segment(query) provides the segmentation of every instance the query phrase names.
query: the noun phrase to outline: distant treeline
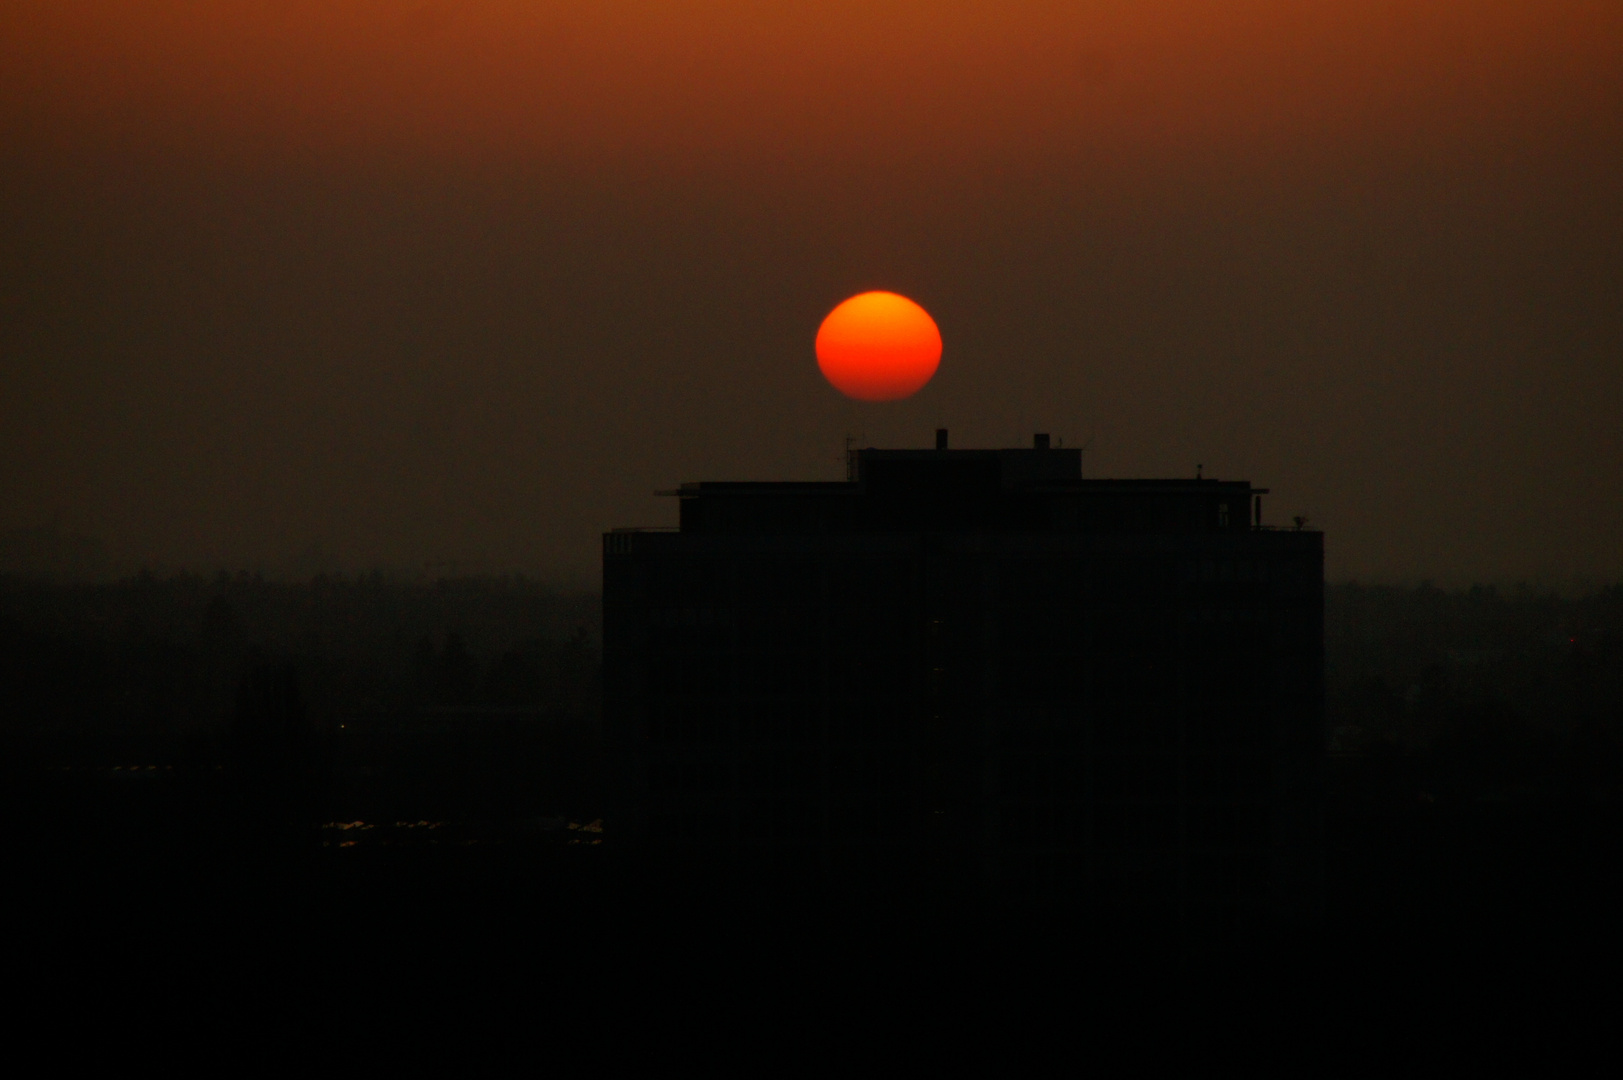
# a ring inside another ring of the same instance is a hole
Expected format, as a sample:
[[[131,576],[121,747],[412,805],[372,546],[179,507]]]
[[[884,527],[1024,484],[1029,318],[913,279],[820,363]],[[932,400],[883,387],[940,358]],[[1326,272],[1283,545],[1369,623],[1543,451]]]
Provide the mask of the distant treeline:
[[[0,575],[0,689],[6,703],[6,738],[13,750],[67,760],[157,759],[213,753],[228,733],[245,679],[255,671],[292,665],[312,723],[318,728],[342,716],[434,707],[506,706],[582,721],[595,718],[599,699],[600,604],[594,593],[563,594],[526,577],[469,578],[425,583],[376,574],[280,582],[251,575],[136,577],[113,583],[67,584]],[[1572,598],[1529,589],[1361,586],[1330,585],[1326,597],[1327,733],[1329,750],[1342,754],[1488,753],[1527,759],[1556,745],[1610,747],[1623,737],[1623,585]]]
[[[1326,652],[1328,740],[1331,753],[1369,762],[1404,760],[1402,789],[1420,787],[1427,798],[1516,799],[1551,797],[1609,801],[1617,797],[1623,753],[1623,585],[1569,598],[1525,588],[1507,591],[1481,586],[1448,592],[1423,583],[1418,589],[1341,584],[1327,589]]]
[[[280,583],[249,574],[142,576],[111,583],[67,584],[0,576],[0,693],[5,701],[4,738],[12,759],[82,765],[215,760],[224,756],[247,694],[272,671],[293,672],[300,709],[318,733],[347,716],[437,707],[505,707],[547,714],[562,723],[590,721],[598,714],[600,605],[594,594],[562,594],[525,577],[474,578],[422,583],[375,574]]]

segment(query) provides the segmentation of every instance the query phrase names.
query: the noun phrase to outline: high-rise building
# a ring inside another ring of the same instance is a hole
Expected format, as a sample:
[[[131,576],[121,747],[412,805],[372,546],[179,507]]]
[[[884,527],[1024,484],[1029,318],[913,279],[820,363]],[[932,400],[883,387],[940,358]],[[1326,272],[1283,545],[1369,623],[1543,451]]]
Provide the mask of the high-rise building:
[[[860,889],[929,888],[1011,899],[1053,899],[1203,918],[1313,914],[1321,901],[1322,535],[1261,525],[1261,490],[1244,481],[1083,479],[1080,454],[1035,437],[1033,449],[951,450],[940,431],[936,450],[853,450],[846,482],[684,483],[678,530],[616,530],[604,536],[605,715],[625,767],[612,833],[656,864],[678,872]]]

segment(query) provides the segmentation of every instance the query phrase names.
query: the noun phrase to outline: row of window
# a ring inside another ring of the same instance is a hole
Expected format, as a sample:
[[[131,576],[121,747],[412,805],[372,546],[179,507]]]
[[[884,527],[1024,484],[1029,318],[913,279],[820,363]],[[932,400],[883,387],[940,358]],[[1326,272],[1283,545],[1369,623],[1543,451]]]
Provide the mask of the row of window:
[[[1040,702],[993,714],[990,733],[1004,752],[1063,757],[1080,753],[1263,752],[1278,744],[1317,742],[1317,713],[1304,701],[1288,707],[1253,701],[1180,706],[1139,701],[1098,703],[1085,708],[1069,702],[1046,708]],[[657,697],[645,702],[645,737],[658,746],[720,746],[738,742],[800,745],[910,745],[942,728],[946,734],[983,731],[983,713],[973,706],[936,712],[917,711],[906,696],[830,699],[825,713],[823,702],[804,697],[750,698],[715,695]]]
[[[662,806],[649,820],[649,836],[656,841],[721,842],[736,840],[748,842],[818,842],[828,838],[851,840],[877,840],[907,836],[914,817],[900,802],[878,800],[829,806],[825,817],[823,806],[809,800],[758,798],[735,806],[708,804]]]
[[[1001,802],[1011,807],[1048,808],[1113,804],[1174,806],[1181,799],[1200,806],[1269,802],[1273,795],[1273,765],[1268,759],[1252,755],[1175,757],[1159,755],[1119,757],[1069,758],[1015,755],[998,762],[993,775],[979,777],[980,783],[941,781],[942,790],[995,790]],[[901,751],[882,753],[833,752],[826,756],[797,750],[762,747],[745,754],[664,756],[649,762],[648,787],[653,796],[678,795],[730,796],[736,792],[820,797],[825,790],[837,797],[843,793],[889,793],[901,798],[928,779],[928,770],[941,768]]]
[[[1016,854],[1023,847],[1145,852],[1262,852],[1269,844],[1271,819],[1265,803],[1204,807],[1183,814],[1177,806],[1083,806],[1005,807],[998,820],[997,847]],[[756,798],[737,802],[701,802],[661,805],[649,819],[650,838],[659,841],[856,841],[927,835],[934,819],[929,814],[910,810],[902,800],[872,800],[822,804],[810,799]],[[1195,860],[1199,866],[1221,865],[1224,855]]]
[[[728,793],[735,790],[765,793],[797,792],[810,794],[820,791],[825,784],[834,792],[907,792],[913,780],[913,759],[903,751],[886,754],[830,754],[826,766],[821,756],[800,751],[759,748],[753,752],[731,757],[707,756],[663,757],[650,762],[648,784],[653,793]]]
[[[1058,663],[1043,655],[1012,652],[991,668],[991,692],[1010,702],[1080,699],[1102,702],[1174,702],[1188,698],[1209,703],[1269,698],[1277,693],[1308,692],[1318,684],[1317,670],[1250,657],[1124,655]],[[988,671],[982,665],[942,658],[920,666],[890,658],[855,657],[836,663],[809,652],[777,652],[740,656],[736,664],[728,652],[655,655],[644,666],[644,691],[659,696],[721,696],[798,698],[898,696],[914,691],[982,697]]]
[[[649,632],[674,631],[694,632],[717,628],[736,630],[745,642],[782,636],[817,641],[825,631],[839,642],[878,642],[906,633],[921,622],[909,608],[865,606],[849,608],[835,606],[649,607],[642,610],[642,624]],[[1038,630],[1046,634],[1073,634],[1084,629],[1098,643],[1139,638],[1157,640],[1176,633],[1179,624],[1209,623],[1273,625],[1297,612],[1294,608],[1157,604],[1150,606],[1099,606],[1055,603],[1051,595],[1024,604],[1012,599],[995,606],[1003,636],[1013,639]],[[978,638],[985,608],[979,604],[970,609],[937,613],[925,623],[971,623]],[[684,641],[680,635],[669,635],[659,640]],[[1316,609],[1306,609],[1307,616],[1316,617]]]
[[[1011,892],[1089,894],[1099,899],[1182,898],[1189,900],[1229,898],[1258,901],[1269,885],[1271,866],[1266,852],[1241,850],[1233,851],[1191,852],[1185,855],[1140,853],[1113,856],[1107,853],[1086,854],[1066,850],[1005,852],[1000,859],[1000,885]]]
[[[973,557],[949,556],[926,567],[911,560],[772,560],[688,558],[654,559],[630,568],[629,592],[659,606],[713,605],[723,597],[728,604],[770,607],[835,602],[895,606],[924,593],[970,600],[996,595],[1008,602],[1073,603],[1087,597],[1131,596],[1171,591],[1186,585],[1222,584],[1299,587],[1319,580],[1318,561],[1298,556],[1149,559],[1026,558],[997,561]]]
[[[1006,799],[1057,800],[1076,798],[1123,801],[1168,801],[1183,796],[1194,801],[1267,800],[1272,790],[1272,762],[1262,755],[1186,755],[1070,756],[1021,754],[1004,756],[998,771],[998,789]]]

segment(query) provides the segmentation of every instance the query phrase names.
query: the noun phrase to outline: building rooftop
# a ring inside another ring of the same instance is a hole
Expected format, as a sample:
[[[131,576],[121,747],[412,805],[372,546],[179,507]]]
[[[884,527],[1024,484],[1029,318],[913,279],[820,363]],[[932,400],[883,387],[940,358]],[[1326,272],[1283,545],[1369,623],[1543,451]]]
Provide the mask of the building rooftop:
[[[1018,531],[1172,532],[1243,531],[1260,525],[1260,496],[1268,492],[1245,481],[1226,481],[1202,477],[1175,479],[1083,479],[1081,450],[1050,447],[1047,435],[1036,435],[1031,449],[948,449],[945,431],[938,431],[935,450],[865,448],[849,451],[848,480],[841,482],[694,482],[663,493],[681,499],[681,531],[703,533],[953,532]]]

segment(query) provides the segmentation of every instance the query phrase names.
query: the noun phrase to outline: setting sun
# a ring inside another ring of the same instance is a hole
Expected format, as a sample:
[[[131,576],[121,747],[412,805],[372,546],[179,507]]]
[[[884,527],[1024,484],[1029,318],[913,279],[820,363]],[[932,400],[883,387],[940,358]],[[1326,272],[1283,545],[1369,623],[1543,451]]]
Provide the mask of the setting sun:
[[[823,320],[814,345],[820,369],[831,385],[850,398],[873,402],[907,399],[928,383],[938,369],[942,348],[940,333],[931,316],[915,302],[892,292],[876,291],[856,295],[840,304]]]

